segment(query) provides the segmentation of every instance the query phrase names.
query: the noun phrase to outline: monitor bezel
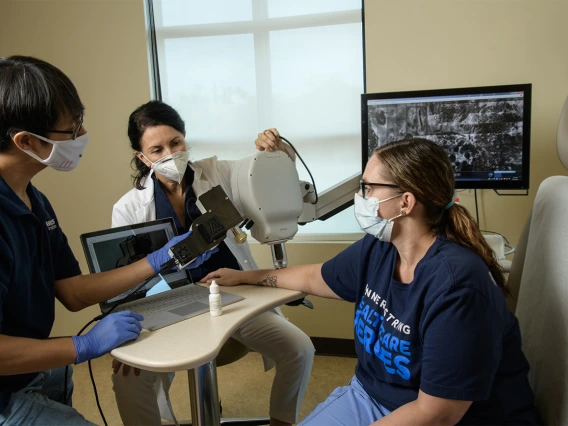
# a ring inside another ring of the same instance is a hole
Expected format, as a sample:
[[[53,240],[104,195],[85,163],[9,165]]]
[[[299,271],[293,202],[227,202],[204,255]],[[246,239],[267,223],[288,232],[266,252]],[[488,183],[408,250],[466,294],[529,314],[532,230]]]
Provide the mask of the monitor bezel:
[[[523,91],[523,132],[522,165],[522,179],[517,181],[468,181],[455,179],[455,189],[491,189],[528,190],[530,183],[530,148],[532,91],[532,84],[526,84],[520,84],[455,88],[374,93],[366,93],[361,95],[361,123],[362,153],[362,168],[363,172],[367,163],[368,142],[367,103],[370,100],[422,97],[445,96],[474,94],[501,93]]]

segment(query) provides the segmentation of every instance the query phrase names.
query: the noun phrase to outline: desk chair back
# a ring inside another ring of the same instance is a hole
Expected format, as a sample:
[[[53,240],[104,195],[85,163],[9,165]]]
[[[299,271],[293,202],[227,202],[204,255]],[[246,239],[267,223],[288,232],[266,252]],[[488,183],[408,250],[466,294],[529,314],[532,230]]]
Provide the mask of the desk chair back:
[[[509,283],[513,296],[518,292],[515,312],[520,324],[523,341],[523,350],[531,366],[529,380],[535,394],[536,404],[546,425],[568,425],[568,176],[553,176],[543,181],[539,188],[530,214],[518,244],[509,277]],[[568,149],[560,148],[568,145],[568,132],[561,133],[562,126],[568,126],[568,99],[567,99],[559,127],[558,152],[564,165],[568,166]]]

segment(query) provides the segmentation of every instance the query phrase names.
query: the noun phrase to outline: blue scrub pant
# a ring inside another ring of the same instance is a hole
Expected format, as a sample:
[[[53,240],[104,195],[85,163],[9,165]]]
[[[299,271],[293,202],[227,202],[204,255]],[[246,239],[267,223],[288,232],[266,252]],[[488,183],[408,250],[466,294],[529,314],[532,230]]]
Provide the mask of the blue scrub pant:
[[[351,380],[348,386],[340,387],[336,388],[324,402],[319,404],[298,426],[367,426],[371,424],[390,413],[391,412],[378,403],[366,393],[358,379],[354,376]]]
[[[65,367],[58,368],[41,372],[24,388],[10,394],[0,393],[0,426],[6,426],[26,425],[57,426],[69,425],[80,426],[93,426],[94,424],[88,421],[79,413],[71,407],[71,397],[73,389],[72,375],[73,369],[69,366],[67,393],[67,400],[70,405],[65,405],[64,392],[64,385]]]

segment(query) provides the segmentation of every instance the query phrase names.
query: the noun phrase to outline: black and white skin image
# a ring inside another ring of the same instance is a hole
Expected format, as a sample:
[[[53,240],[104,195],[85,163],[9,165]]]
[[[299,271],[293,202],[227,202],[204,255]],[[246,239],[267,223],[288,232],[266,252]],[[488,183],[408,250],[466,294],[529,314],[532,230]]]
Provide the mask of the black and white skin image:
[[[435,141],[447,150],[457,176],[465,173],[522,170],[523,122],[523,100],[515,98],[507,99],[479,99],[463,101],[454,100],[430,102],[394,103],[368,106],[368,155],[371,156],[374,149],[392,141],[415,137],[419,137]]]
[[[102,272],[111,270],[131,264],[145,257],[150,253],[168,242],[167,234],[161,230],[142,233],[137,235],[133,234],[126,237],[122,237],[110,240],[98,242],[93,244],[94,249],[97,254],[100,270]]]

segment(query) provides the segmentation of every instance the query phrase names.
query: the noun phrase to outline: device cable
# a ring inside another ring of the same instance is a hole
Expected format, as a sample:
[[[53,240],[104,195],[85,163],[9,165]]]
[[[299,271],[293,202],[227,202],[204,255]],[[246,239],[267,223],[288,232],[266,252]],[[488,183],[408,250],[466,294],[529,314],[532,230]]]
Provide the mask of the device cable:
[[[505,242],[504,244],[509,250],[503,253],[505,257],[515,252],[515,249],[504,235],[500,233],[494,231],[484,230],[480,230],[480,232],[485,233],[489,233],[501,236],[504,240]]]
[[[87,327],[93,323],[102,319],[111,313],[120,305],[134,299],[131,296],[135,294],[137,290],[143,287],[158,275],[171,269],[175,266],[176,263],[174,257],[161,266],[160,270],[150,277],[145,280],[139,285],[135,286],[131,294],[125,298],[116,302],[108,311],[91,319],[79,332],[77,336],[81,335]],[[95,382],[92,370],[91,360],[88,360],[88,367],[98,409],[105,426],[108,426],[101,407]],[[64,391],[63,396],[66,406],[68,401],[67,392],[67,381],[69,365],[65,366],[64,385]]]
[[[474,189],[475,209],[476,207],[476,220],[479,228],[480,223],[479,220],[479,218],[478,203],[477,190],[478,189]]]
[[[304,166],[308,173],[312,181],[312,184],[314,189],[315,197],[315,201],[311,204],[317,204],[318,200],[318,195],[314,179],[309,169],[304,161],[296,149],[291,142],[281,135],[280,138],[290,145],[290,146],[298,157]]]
[[[187,199],[185,203],[185,211],[191,220],[192,224],[194,222],[195,218],[193,218],[189,210],[189,206],[190,202],[194,201],[196,205],[197,201],[197,200],[195,197],[191,197]],[[190,227],[185,227],[188,228]]]

